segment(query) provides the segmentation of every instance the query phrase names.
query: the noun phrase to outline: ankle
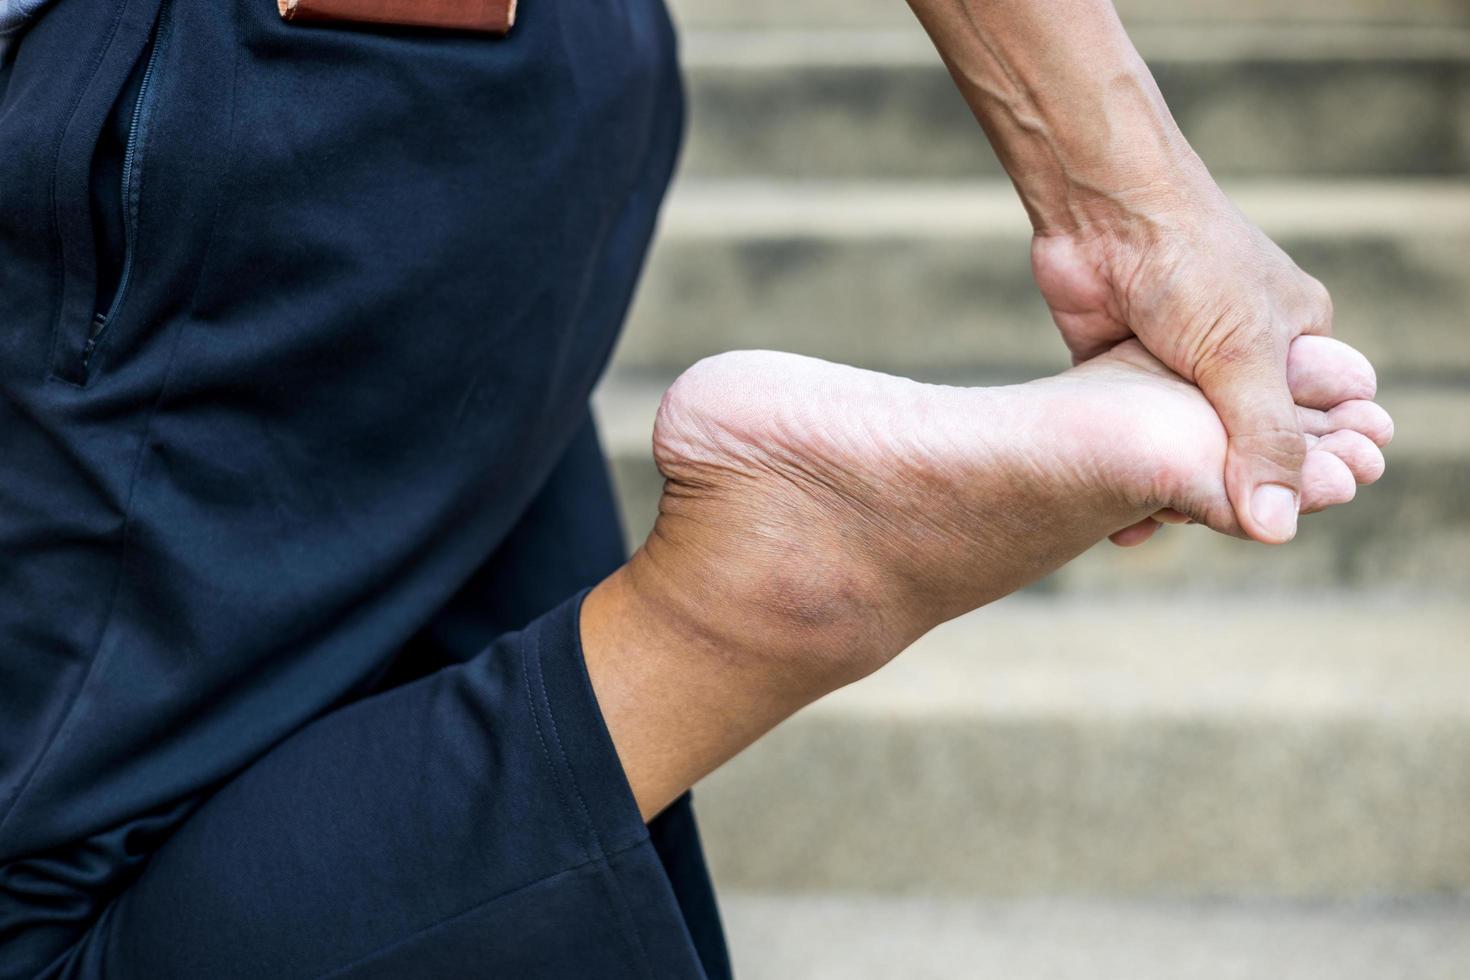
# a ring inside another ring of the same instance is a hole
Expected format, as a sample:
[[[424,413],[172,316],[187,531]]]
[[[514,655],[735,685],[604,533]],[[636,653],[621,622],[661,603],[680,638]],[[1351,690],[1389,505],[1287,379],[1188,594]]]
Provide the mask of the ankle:
[[[917,628],[878,575],[854,562],[829,561],[809,542],[792,542],[786,554],[766,554],[759,561],[705,547],[697,523],[666,514],[622,572],[640,604],[672,634],[722,670],[754,671],[768,679],[773,698],[790,700],[790,711],[871,673],[892,658],[928,627]]]

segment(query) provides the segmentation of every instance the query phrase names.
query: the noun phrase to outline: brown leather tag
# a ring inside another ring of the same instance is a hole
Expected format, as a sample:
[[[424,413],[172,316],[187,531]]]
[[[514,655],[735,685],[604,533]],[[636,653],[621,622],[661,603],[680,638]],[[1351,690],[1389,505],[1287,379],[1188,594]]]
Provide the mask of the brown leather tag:
[[[514,23],[517,0],[277,0],[281,16],[288,22],[352,22],[466,30],[504,36]]]

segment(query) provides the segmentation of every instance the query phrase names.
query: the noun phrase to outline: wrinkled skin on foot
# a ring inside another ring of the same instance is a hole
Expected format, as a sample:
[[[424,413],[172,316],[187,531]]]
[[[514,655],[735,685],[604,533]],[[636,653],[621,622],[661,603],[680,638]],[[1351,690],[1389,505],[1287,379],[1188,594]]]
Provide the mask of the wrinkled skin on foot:
[[[1023,385],[991,389],[935,386],[789,354],[742,351],[708,358],[684,373],[664,397],[655,426],[653,453],[666,482],[658,522],[640,557],[693,609],[720,609],[726,621],[747,623],[765,651],[800,651],[789,669],[809,674],[812,690],[829,690],[872,671],[931,627],[1036,580],[1109,535],[1145,537],[1153,515],[1197,521],[1223,533],[1242,535],[1223,482],[1228,439],[1219,417],[1198,389],[1163,366],[1135,341],[1128,341],[1063,374]],[[1375,403],[1373,371],[1356,351],[1330,339],[1304,336],[1290,349],[1289,380],[1307,438],[1302,503],[1304,514],[1344,502],[1381,474],[1393,423]]]

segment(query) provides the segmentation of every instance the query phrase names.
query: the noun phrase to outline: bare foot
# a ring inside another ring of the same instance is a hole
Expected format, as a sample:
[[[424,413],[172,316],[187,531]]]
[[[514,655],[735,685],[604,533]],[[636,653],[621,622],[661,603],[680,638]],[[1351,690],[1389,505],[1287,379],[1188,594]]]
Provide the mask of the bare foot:
[[[635,576],[656,577],[693,610],[722,609],[726,622],[745,622],[767,651],[798,650],[814,690],[834,688],[868,673],[931,627],[1036,580],[1110,534],[1125,544],[1148,536],[1154,517],[1188,519],[1240,535],[1222,478],[1227,444],[1225,430],[1204,396],[1131,341],[1061,375],[1018,386],[985,389],[935,386],[795,355],[738,351],[703,360],[681,376],[664,398],[656,424],[653,452],[667,483],[656,528],[632,566]],[[1362,355],[1331,339],[1304,336],[1291,347],[1290,384],[1310,439],[1301,508],[1306,513],[1351,500],[1356,485],[1378,479],[1393,423],[1375,403],[1373,372]]]

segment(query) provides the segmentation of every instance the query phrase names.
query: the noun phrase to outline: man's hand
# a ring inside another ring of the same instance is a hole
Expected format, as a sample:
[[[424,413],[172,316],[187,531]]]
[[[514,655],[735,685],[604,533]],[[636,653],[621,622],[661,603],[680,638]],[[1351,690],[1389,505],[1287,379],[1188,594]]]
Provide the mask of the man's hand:
[[[1076,360],[1085,360],[1134,335],[1165,365],[1201,388],[1230,433],[1224,478],[1234,514],[1215,529],[1277,544],[1293,537],[1302,489],[1303,435],[1288,390],[1286,364],[1290,341],[1299,334],[1331,331],[1331,305],[1326,293],[1229,203],[1180,133],[1150,73],[1129,40],[1109,0],[909,0],[1015,184],[1036,231],[1033,260],[1037,281]]]
[[[1296,529],[1305,443],[1286,378],[1287,353],[1292,339],[1303,334],[1331,334],[1333,305],[1323,284],[1308,275],[1211,186],[1194,202],[1179,202],[1068,233],[1037,234],[1031,256],[1036,280],[1075,362],[1092,358],[1134,335],[1169,368],[1202,388],[1230,434],[1224,479],[1239,527],[1216,528],[1275,544],[1291,539]],[[1369,387],[1356,396],[1371,399],[1374,393]]]

